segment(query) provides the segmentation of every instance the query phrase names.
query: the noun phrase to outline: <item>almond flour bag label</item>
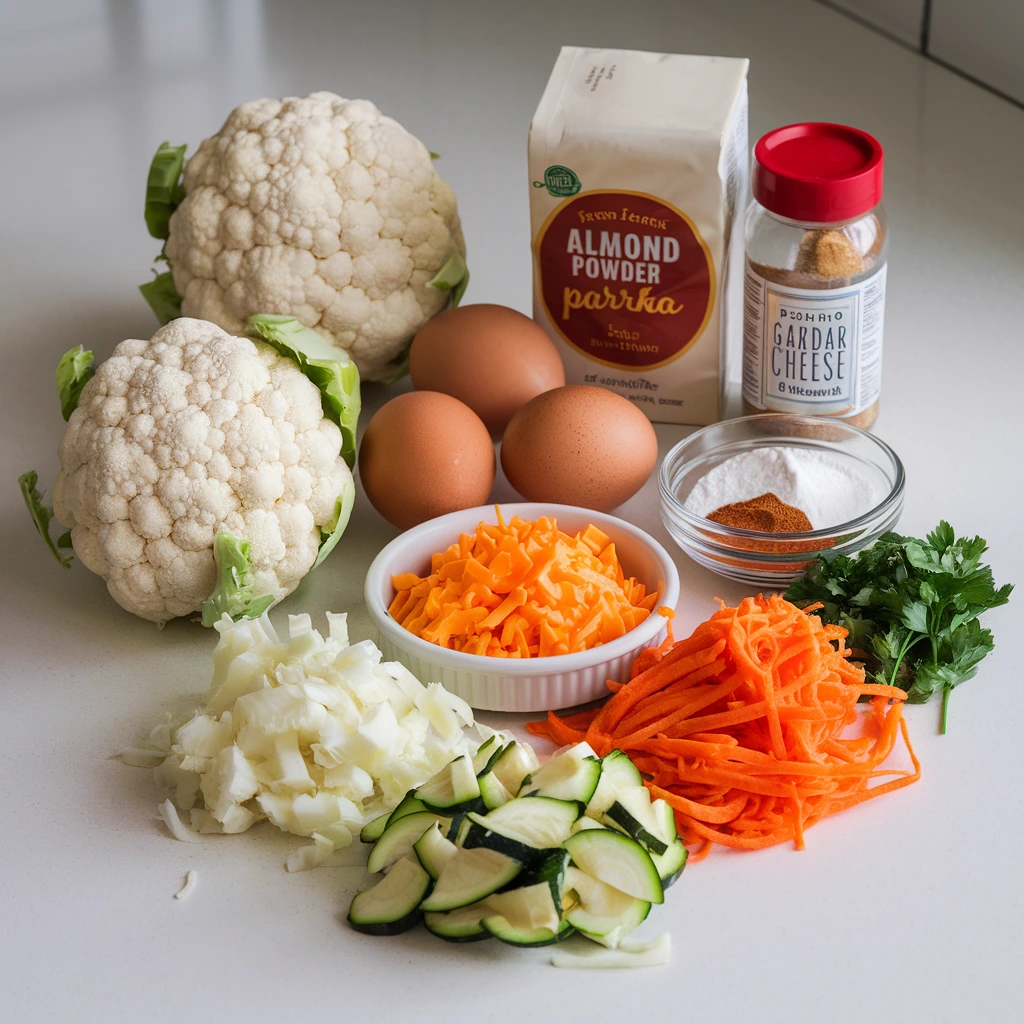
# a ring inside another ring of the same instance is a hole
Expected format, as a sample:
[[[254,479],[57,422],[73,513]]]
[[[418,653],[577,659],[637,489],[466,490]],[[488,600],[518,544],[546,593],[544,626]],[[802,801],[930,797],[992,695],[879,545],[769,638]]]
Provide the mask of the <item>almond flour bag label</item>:
[[[531,209],[534,240],[534,316],[561,348],[568,383],[598,384],[631,399],[654,421],[704,424],[720,419],[725,377],[725,329],[734,279],[740,271],[736,208],[746,191],[746,61],[563,47],[530,132]]]

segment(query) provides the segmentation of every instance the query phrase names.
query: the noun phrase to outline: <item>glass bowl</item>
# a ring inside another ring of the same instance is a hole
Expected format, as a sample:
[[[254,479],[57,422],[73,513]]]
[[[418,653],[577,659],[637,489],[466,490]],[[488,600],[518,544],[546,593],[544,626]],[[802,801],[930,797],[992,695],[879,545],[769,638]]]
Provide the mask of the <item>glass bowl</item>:
[[[905,485],[904,467],[893,449],[867,431],[834,419],[776,414],[764,414],[728,420],[706,427],[675,445],[662,462],[659,479],[662,520],[671,536],[690,558],[722,576],[752,585],[781,589],[803,572],[807,564],[820,554],[849,554],[872,544],[880,535],[894,527],[902,511]],[[763,447],[798,448],[827,452],[834,460],[851,466],[887,496],[859,517],[819,529],[795,533],[768,533],[718,524],[686,508],[685,502],[698,479],[728,458]]]

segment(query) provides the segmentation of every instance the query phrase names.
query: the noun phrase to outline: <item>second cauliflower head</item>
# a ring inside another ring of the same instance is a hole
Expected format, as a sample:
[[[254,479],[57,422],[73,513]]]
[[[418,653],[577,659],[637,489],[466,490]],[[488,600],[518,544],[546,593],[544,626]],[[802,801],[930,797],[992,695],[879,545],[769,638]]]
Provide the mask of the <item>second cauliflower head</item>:
[[[199,611],[218,584],[214,540],[224,530],[249,544],[252,592],[278,601],[292,591],[315,564],[324,538],[355,491],[351,473],[341,453],[342,435],[338,425],[323,415],[320,391],[291,360],[264,343],[230,335],[213,323],[181,317],[158,331],[150,340],[123,340],[84,387],[60,447],[61,470],[52,493],[55,517],[70,529],[74,549],[85,565],[106,580],[111,595],[126,610],[155,622]]]
[[[416,330],[447,305],[449,294],[429,283],[450,260],[464,261],[465,245],[453,192],[435,171],[429,151],[419,140],[368,101],[344,99],[326,91],[299,98],[255,100],[236,107],[218,133],[204,140],[184,167],[184,197],[171,213],[165,249],[183,315],[211,320],[230,332],[242,333],[249,317],[258,313],[283,313],[320,332],[352,356],[363,379],[386,380],[395,373]]]

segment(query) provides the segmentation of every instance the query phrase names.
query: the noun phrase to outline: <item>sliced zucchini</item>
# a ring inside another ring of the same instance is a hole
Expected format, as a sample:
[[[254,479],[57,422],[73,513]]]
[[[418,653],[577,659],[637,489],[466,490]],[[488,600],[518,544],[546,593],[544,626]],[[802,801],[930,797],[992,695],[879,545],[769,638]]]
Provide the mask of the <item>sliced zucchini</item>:
[[[448,941],[455,942],[467,942],[490,938],[491,934],[483,927],[482,922],[485,917],[493,915],[494,912],[489,905],[487,900],[447,912],[428,912],[423,915],[425,927],[432,933]]]
[[[522,870],[520,863],[494,850],[481,848],[477,849],[460,849],[445,865],[430,894],[422,903],[421,909],[425,911],[447,911],[470,905],[484,899],[513,880]]]
[[[563,883],[569,859],[568,853],[564,850],[553,850],[544,858],[535,871],[522,874],[507,888],[492,895],[488,900],[496,913],[504,917],[512,927],[527,930],[546,928],[556,933],[561,925],[562,897]]]
[[[667,851],[670,841],[676,838],[674,816],[671,825],[671,835],[661,839],[661,833],[666,832],[667,826],[663,816],[653,806],[646,788],[642,786],[620,792],[611,806],[603,816],[603,820],[618,827],[641,845],[652,855],[662,855]]]
[[[443,814],[458,808],[462,809],[480,799],[480,791],[473,765],[472,759],[467,755],[462,755],[454,760],[415,791],[415,797],[422,802],[425,808]]]
[[[543,851],[481,824],[467,817],[468,830],[460,837],[459,846],[466,849],[486,849],[498,852],[514,860],[526,870],[536,864],[543,855]],[[483,820],[482,816],[476,815],[478,819]]]
[[[669,845],[678,838],[678,834],[675,813],[672,807],[663,799],[651,800],[651,807],[656,825],[654,831],[657,836]]]
[[[533,797],[513,800],[483,815],[471,811],[466,817],[473,823],[464,840],[466,848],[482,847],[498,850],[526,864],[532,864],[538,860],[538,852],[561,846],[568,837],[579,812],[578,804],[546,797]]]
[[[651,909],[651,903],[628,895],[570,865],[565,873],[564,886],[567,891],[572,890],[578,899],[578,904],[566,913],[565,918],[577,931],[610,948],[617,948],[620,942],[646,919]]]
[[[502,941],[513,945],[525,947],[536,947],[550,945],[562,941],[573,933],[573,927],[564,921],[557,933],[548,928],[528,929],[520,929],[513,927],[501,914],[483,918],[482,925],[490,934]]]
[[[411,853],[395,864],[391,871],[373,886],[360,892],[353,898],[348,915],[349,924],[358,931],[373,935],[393,935],[406,931],[417,923],[421,916],[419,905],[429,893],[434,882]]]
[[[652,860],[662,880],[663,889],[666,889],[677,881],[685,866],[689,852],[680,840],[676,839],[668,848],[665,854],[659,855],[652,855]]]
[[[385,813],[373,819],[365,825],[363,827],[360,832],[360,840],[364,843],[373,843],[377,841],[383,833],[391,816],[391,813]]]
[[[373,873],[384,871],[411,852],[414,846],[424,833],[438,824],[438,816],[427,810],[403,816],[385,830],[371,851],[367,863],[367,870]]]
[[[586,806],[593,797],[598,785],[602,771],[601,762],[587,742],[576,744],[550,760],[525,778],[518,795],[523,796],[540,796],[569,801],[576,801]]]
[[[477,750],[473,758],[473,764],[474,770],[478,776],[488,772],[501,754],[503,747],[500,735],[496,733],[487,739]]]
[[[421,801],[416,798],[415,791],[410,790],[388,817],[386,822],[385,827],[389,826],[402,817],[406,815],[426,810],[425,806]]]
[[[484,806],[489,810],[499,807],[511,800],[513,796],[503,784],[493,771],[489,771],[478,777],[478,783]]]
[[[534,750],[528,745],[513,741],[502,750],[499,757],[490,768],[510,793],[517,794],[526,776],[540,766]]]
[[[569,834],[574,834],[579,831],[589,829],[606,829],[607,826],[587,816],[582,816],[574,823]]]
[[[413,849],[421,864],[431,877],[436,880],[447,862],[456,854],[458,847],[442,834],[443,830],[440,822],[435,821],[433,826],[429,827],[415,843]]]
[[[500,914],[512,927],[527,930],[542,928],[557,932],[561,922],[560,908],[552,904],[550,889],[546,884],[539,883],[534,885],[493,894],[488,900],[493,909],[492,913]]]
[[[602,772],[597,788],[586,809],[587,815],[599,819],[612,805],[620,794],[637,787],[643,787],[643,779],[639,771],[625,753],[620,750],[612,750],[602,760]]]
[[[578,832],[563,843],[575,865],[591,876],[635,898],[658,904],[664,902],[663,888],[658,871],[646,850],[627,836],[615,831],[589,829]]]
[[[461,848],[464,844],[465,839],[472,824],[467,817],[465,813],[460,813],[453,820],[446,837],[457,846]]]

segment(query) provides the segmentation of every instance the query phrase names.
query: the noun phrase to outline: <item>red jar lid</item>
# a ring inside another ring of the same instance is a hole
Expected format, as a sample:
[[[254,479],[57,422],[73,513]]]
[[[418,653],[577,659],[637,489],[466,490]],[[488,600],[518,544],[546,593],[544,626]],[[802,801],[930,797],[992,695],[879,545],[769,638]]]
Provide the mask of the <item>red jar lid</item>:
[[[755,145],[752,184],[753,197],[767,209],[781,216],[796,220],[824,223],[844,221],[864,214],[879,204],[883,193],[883,149],[876,139],[864,131],[839,124],[810,122],[795,124],[776,129],[764,135]]]

